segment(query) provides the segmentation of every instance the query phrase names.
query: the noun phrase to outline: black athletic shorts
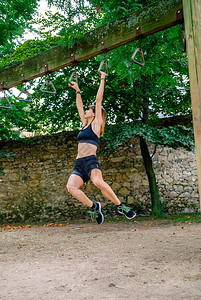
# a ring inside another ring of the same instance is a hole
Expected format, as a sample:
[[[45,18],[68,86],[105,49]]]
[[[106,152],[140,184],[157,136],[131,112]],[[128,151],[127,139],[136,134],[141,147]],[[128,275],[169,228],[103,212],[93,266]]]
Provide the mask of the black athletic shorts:
[[[74,174],[79,176],[84,180],[82,181],[87,182],[89,179],[90,181],[91,172],[93,169],[97,169],[101,170],[101,169],[100,165],[95,155],[85,157],[76,159],[74,167],[72,174]]]

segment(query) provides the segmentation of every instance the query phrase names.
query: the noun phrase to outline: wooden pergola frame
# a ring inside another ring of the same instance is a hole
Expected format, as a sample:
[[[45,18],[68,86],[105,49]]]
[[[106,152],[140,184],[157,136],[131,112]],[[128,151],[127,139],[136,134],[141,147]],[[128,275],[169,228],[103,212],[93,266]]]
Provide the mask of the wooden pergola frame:
[[[32,57],[0,71],[0,91],[8,89],[18,85],[22,83],[55,71],[78,62],[85,60],[111,50],[120,46],[142,38],[173,26],[180,24],[185,23],[185,28],[187,48],[191,94],[195,142],[200,200],[200,208],[201,206],[201,0],[162,0],[148,6],[141,10],[131,13],[124,17],[116,20],[96,29],[91,31],[86,34],[86,38],[82,42],[78,43],[72,48],[57,46],[49,50]]]

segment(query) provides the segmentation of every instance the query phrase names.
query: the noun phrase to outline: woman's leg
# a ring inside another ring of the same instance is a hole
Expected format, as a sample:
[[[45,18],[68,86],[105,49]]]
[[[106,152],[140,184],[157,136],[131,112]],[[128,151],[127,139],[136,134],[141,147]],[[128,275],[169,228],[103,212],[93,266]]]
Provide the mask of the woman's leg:
[[[69,179],[67,183],[67,189],[70,194],[78,200],[84,204],[91,208],[93,204],[93,202],[86,196],[84,192],[80,190],[80,188],[84,183],[81,177],[77,175],[73,174],[69,177]]]
[[[121,202],[117,197],[109,185],[104,181],[102,177],[102,173],[101,170],[97,169],[93,169],[91,172],[91,176],[90,178],[93,183],[96,187],[100,189],[104,197],[105,197],[110,200],[116,205],[120,205],[121,203]]]

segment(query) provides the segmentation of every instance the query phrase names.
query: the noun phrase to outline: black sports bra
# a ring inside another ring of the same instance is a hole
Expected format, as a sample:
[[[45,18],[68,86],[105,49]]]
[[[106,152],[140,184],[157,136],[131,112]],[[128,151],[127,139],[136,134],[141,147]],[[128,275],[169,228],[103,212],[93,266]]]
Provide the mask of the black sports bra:
[[[77,137],[79,141],[79,143],[87,143],[92,144],[98,147],[99,142],[99,138],[98,137],[94,132],[92,129],[91,124],[86,128],[81,130],[79,133]]]

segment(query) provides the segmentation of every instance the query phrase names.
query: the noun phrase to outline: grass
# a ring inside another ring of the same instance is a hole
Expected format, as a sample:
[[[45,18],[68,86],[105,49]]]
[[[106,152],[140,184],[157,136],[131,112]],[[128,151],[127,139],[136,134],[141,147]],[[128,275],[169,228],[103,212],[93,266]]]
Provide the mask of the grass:
[[[132,221],[141,222],[146,222],[146,221],[155,223],[166,224],[190,223],[201,223],[201,213],[194,213],[190,214],[174,214],[164,215],[160,217],[144,216],[139,216],[132,220],[129,220],[121,216],[117,218],[109,218],[105,220],[108,223],[129,222],[134,222]],[[60,221],[54,222],[28,222],[13,224],[2,224],[1,223],[0,228],[3,228],[7,226],[14,227],[26,226],[29,225],[34,227],[35,226],[59,226],[62,224],[66,225],[69,224],[76,224],[85,223],[83,224],[91,223],[91,221],[87,220],[73,220],[75,221],[62,222],[64,221],[58,222]]]
[[[149,216],[140,216],[135,218],[134,220],[138,222],[150,221],[153,222],[159,222],[163,224],[167,224],[186,223],[201,223],[201,213],[193,213],[189,214],[171,214],[167,215],[165,214],[159,217]],[[124,219],[121,217],[117,218],[112,218],[107,220],[110,222],[117,222],[128,221],[128,222],[131,220]]]

